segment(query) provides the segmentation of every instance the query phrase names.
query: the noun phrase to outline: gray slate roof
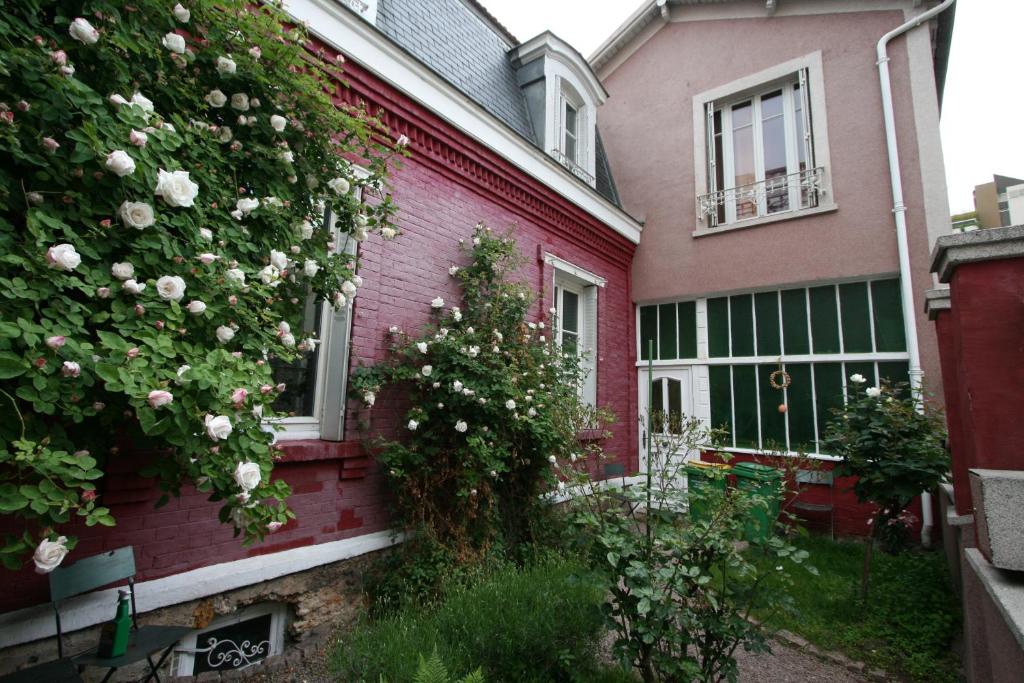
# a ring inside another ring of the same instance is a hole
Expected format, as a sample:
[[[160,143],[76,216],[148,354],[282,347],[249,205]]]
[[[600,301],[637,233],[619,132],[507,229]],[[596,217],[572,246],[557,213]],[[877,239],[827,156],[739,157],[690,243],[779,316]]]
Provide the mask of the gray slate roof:
[[[479,5],[472,0],[379,0],[375,27],[433,70],[486,110],[536,146],[541,148],[542,142],[537,140],[530,121],[523,92],[517,83],[515,70],[508,59],[508,51],[519,42]],[[603,147],[598,136],[596,173],[597,191],[618,206],[619,202]]]

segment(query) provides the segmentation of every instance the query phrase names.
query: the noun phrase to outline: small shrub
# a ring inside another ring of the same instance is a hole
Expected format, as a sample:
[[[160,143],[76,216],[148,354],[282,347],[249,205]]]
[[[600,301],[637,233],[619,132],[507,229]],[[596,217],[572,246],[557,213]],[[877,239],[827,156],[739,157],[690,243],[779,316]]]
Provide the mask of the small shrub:
[[[579,563],[565,560],[544,562],[524,570],[509,566],[469,585],[454,586],[433,608],[405,608],[377,621],[366,621],[343,639],[331,657],[331,666],[339,680],[377,682],[382,675],[394,683],[414,680],[419,654],[435,651],[448,671],[464,672],[480,667],[487,681],[515,681],[519,683],[596,680],[591,674],[603,623],[601,607],[605,592],[601,583]]]

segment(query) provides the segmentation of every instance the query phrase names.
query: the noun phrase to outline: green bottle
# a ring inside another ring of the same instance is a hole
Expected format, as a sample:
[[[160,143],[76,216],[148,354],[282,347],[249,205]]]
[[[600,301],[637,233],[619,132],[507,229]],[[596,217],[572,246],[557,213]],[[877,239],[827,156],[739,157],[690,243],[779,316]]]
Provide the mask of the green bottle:
[[[114,619],[103,626],[101,630],[100,641],[97,650],[97,655],[102,658],[111,659],[119,657],[125,654],[128,647],[132,622],[130,611],[130,592],[125,589],[120,589],[116,613]]]

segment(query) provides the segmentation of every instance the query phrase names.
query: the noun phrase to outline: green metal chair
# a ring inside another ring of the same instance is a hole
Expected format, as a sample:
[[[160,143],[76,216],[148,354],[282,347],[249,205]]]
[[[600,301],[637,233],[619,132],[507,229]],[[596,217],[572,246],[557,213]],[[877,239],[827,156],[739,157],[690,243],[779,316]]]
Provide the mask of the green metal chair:
[[[117,582],[127,580],[131,602],[132,630],[127,651],[124,655],[114,658],[104,658],[97,655],[95,648],[70,657],[70,661],[81,671],[85,667],[107,668],[108,672],[102,680],[106,683],[118,668],[146,660],[149,666],[149,674],[143,679],[143,683],[153,680],[160,681],[158,670],[181,639],[194,630],[188,627],[155,625],[139,626],[137,621],[134,578],[136,571],[133,548],[129,546],[83,559],[67,567],[59,567],[49,575],[51,598],[56,620],[59,661],[65,661],[60,612],[60,601]],[[110,606],[110,617],[114,615],[114,603],[112,599]],[[35,683],[48,679],[35,678]],[[154,663],[154,654],[160,655]]]

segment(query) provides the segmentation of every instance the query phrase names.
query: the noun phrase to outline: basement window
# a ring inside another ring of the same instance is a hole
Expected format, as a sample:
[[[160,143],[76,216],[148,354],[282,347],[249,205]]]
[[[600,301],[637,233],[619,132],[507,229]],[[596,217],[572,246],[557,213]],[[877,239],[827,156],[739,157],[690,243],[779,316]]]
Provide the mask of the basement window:
[[[206,628],[183,639],[175,654],[175,660],[172,668],[176,676],[197,676],[205,672],[248,668],[269,657],[281,654],[284,646],[284,631],[288,607],[283,603],[266,603],[245,608],[235,613],[218,617]]]

